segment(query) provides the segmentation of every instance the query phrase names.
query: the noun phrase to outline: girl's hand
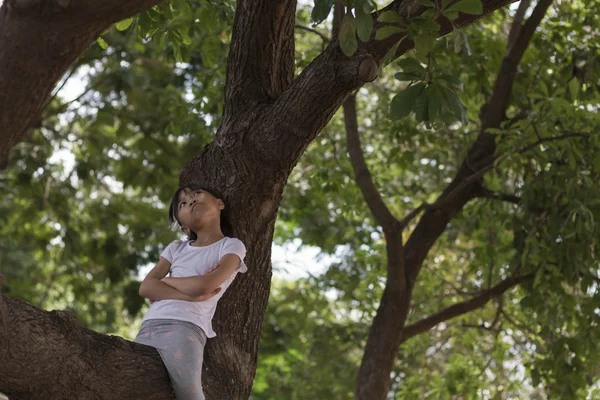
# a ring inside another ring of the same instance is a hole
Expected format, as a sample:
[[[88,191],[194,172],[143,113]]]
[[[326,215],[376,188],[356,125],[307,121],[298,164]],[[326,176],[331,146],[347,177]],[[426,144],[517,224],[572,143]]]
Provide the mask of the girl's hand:
[[[206,271],[204,275],[210,274],[212,272],[219,268],[220,265],[218,264],[216,264],[214,265]]]
[[[198,296],[193,298],[194,303],[195,302],[199,302],[207,300],[213,297],[221,291],[221,287],[219,287],[209,294]]]

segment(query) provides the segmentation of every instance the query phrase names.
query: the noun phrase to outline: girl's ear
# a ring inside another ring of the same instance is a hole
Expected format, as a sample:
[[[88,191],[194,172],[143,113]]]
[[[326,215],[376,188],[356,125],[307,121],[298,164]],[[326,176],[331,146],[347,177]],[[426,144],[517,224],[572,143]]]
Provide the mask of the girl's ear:
[[[182,226],[181,228],[182,232],[189,236],[190,235],[190,231],[189,228],[185,227]]]
[[[218,202],[218,206],[219,210],[223,210],[225,207],[225,206],[223,201],[219,199]]]

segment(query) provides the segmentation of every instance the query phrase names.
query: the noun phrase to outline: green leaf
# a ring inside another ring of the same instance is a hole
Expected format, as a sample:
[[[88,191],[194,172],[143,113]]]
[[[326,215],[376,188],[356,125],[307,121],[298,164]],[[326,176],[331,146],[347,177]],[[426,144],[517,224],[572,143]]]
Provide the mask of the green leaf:
[[[394,11],[385,11],[381,13],[380,13],[377,19],[378,19],[379,22],[392,23],[402,23],[403,21],[402,17],[397,13]]]
[[[459,30],[453,24],[453,31],[454,49],[455,53],[459,53],[461,49],[461,39],[462,37]]]
[[[356,36],[356,32],[357,28],[355,18],[350,14],[346,14],[343,18],[340,29],[339,36],[340,43],[340,47],[343,53],[349,57],[353,55],[356,51],[358,46]]]
[[[130,27],[133,21],[133,17],[131,17],[117,23],[116,25],[116,29],[120,31],[124,31]]]
[[[411,57],[407,57],[397,61],[397,65],[401,67],[404,72],[410,72],[420,76],[424,77],[426,73],[426,69],[422,65],[417,59]]]
[[[449,20],[451,21],[455,21],[458,17],[458,12],[444,12],[444,16]]]
[[[108,48],[108,44],[107,43],[103,38],[99,37],[98,36],[97,42],[102,49],[106,50]]]
[[[141,13],[138,18],[137,23],[139,28],[139,32],[140,36],[145,37],[147,36],[149,31],[150,31],[152,24],[152,20],[146,11],[145,13]]]
[[[468,39],[465,32],[461,30],[460,32],[462,36],[462,40],[467,51],[467,55],[471,55],[472,53],[469,43]]]
[[[438,84],[433,83],[428,86],[429,93],[428,102],[428,118],[429,122],[434,122],[441,116],[442,112],[442,108],[444,103],[443,94],[442,94]]]
[[[379,28],[376,32],[375,39],[378,40],[382,40],[392,35],[400,33],[405,31],[404,29],[399,27],[393,26],[385,26],[381,28]]]
[[[378,76],[382,76],[383,72],[383,68],[389,64],[394,58],[396,54],[396,52],[400,44],[407,37],[404,37],[400,40],[387,52],[379,66]]]
[[[533,286],[534,289],[538,287],[539,285],[545,272],[544,269],[540,267],[536,272],[534,277]]]
[[[332,8],[335,3],[335,0],[315,0],[315,4],[311,13],[311,18],[315,26],[326,20],[330,13]]]
[[[428,108],[429,98],[429,87],[426,87],[416,99],[414,107],[415,117],[418,122],[428,122],[429,120]]]
[[[411,73],[403,72],[399,72],[394,75],[395,79],[396,79],[400,81],[411,81],[418,80],[422,79],[422,77]]]
[[[370,13],[366,13],[360,8],[356,8],[356,18],[357,32],[358,36],[363,42],[367,42],[371,35],[373,27],[373,19]]]
[[[435,42],[437,35],[427,34],[423,34],[413,39],[414,43],[415,50],[419,58],[424,60],[433,48],[435,46]]]
[[[479,15],[483,14],[483,8],[481,0],[461,0],[448,8],[445,12],[461,12],[466,14]]]
[[[441,79],[448,83],[456,88],[461,91],[463,90],[463,83],[460,79],[453,75],[449,74],[441,74],[438,79]]]
[[[580,89],[580,85],[579,80],[575,77],[573,77],[569,82],[568,86],[569,88],[569,92],[572,100],[576,100]]]
[[[450,89],[443,85],[439,85],[439,88],[447,105],[454,116],[463,123],[466,123],[466,109],[456,94]]]
[[[544,81],[540,81],[540,88],[543,95],[547,97],[549,96],[549,91],[547,86],[545,82]]]
[[[178,62],[183,62],[183,60],[180,47],[179,45],[174,45],[173,47],[173,51],[175,59]]]
[[[409,115],[413,109],[415,105],[416,99],[420,96],[423,91],[425,87],[425,83],[421,83],[410,86],[401,92],[396,95],[392,100],[390,106],[390,115],[392,119],[400,119],[405,117]]]
[[[169,20],[173,19],[173,13],[172,15],[171,5],[168,3],[163,3],[156,7],[157,12],[158,12],[164,16],[167,20]]]
[[[418,18],[413,21],[413,22],[418,28],[420,32],[428,31],[428,29],[432,33],[439,33],[441,26],[439,23],[430,18]]]

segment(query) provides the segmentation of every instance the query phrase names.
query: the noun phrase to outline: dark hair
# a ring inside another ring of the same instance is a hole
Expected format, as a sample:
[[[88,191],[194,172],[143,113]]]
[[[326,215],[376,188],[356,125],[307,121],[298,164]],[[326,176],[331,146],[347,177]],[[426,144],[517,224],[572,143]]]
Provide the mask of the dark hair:
[[[178,213],[179,209],[178,206],[180,193],[185,190],[192,190],[190,191],[202,190],[209,193],[216,198],[223,200],[223,197],[219,195],[216,191],[199,184],[189,184],[181,187],[177,189],[171,200],[169,208],[169,220],[173,226],[181,225],[178,219]],[[232,237],[233,233],[232,227],[226,214],[226,209],[221,211],[220,218],[220,226],[221,230],[225,236]],[[190,230],[190,234],[188,234],[188,240],[197,240],[197,234]]]

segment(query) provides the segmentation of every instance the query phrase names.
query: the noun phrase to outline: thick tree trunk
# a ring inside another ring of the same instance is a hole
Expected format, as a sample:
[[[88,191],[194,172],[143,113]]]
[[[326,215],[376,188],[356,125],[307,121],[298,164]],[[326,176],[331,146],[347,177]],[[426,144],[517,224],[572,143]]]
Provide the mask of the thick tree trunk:
[[[102,335],[79,326],[71,315],[60,311],[46,312],[20,301],[0,296],[0,390],[8,395],[10,400],[76,399],[84,400],[115,399],[129,400],[134,399],[175,399],[170,388],[168,376],[156,350],[150,347],[133,343],[114,336]]]

